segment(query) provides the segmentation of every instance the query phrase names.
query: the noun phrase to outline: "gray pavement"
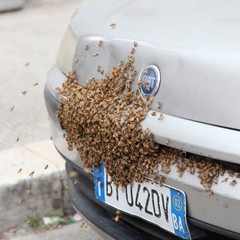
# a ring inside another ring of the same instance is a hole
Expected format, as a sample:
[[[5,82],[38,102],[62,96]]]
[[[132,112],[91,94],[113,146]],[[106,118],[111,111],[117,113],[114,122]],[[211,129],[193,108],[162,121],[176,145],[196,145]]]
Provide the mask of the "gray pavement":
[[[27,214],[39,212],[41,214],[48,210],[54,211],[70,209],[70,203],[64,190],[64,183],[61,177],[65,175],[64,162],[54,148],[50,139],[49,124],[43,97],[43,91],[48,70],[54,65],[59,45],[70,18],[75,9],[81,5],[82,0],[27,0],[24,8],[19,11],[0,13],[0,90],[1,94],[0,103],[0,179],[0,239],[12,239],[16,240],[35,239],[100,239],[91,228],[81,229],[79,223],[65,226],[60,229],[36,233],[25,223]],[[33,178],[28,175],[34,170]],[[21,173],[16,172],[22,167]],[[48,169],[43,168],[48,164]],[[38,83],[37,87],[32,85]],[[25,95],[21,93],[27,91]],[[27,191],[31,189],[31,194]]]
[[[9,12],[0,14],[0,89],[1,93],[0,108],[0,131],[1,135],[0,142],[0,150],[3,149],[23,145],[30,142],[49,138],[49,128],[46,111],[43,98],[43,89],[47,74],[50,68],[54,65],[59,45],[70,18],[75,9],[81,5],[81,0],[32,0],[26,2],[25,7],[19,11]],[[27,91],[26,95],[21,94],[22,91]],[[39,83],[39,85],[34,87],[33,83]],[[14,110],[10,112],[11,106],[14,106]],[[16,142],[18,135],[20,140]]]
[[[100,237],[94,232],[92,230],[89,226],[85,227],[81,227],[82,223],[81,221],[80,223],[76,223],[68,225],[65,226],[57,229],[44,231],[45,232],[36,232],[23,229],[17,233],[10,234],[9,236],[12,235],[11,240],[40,240],[38,239],[45,240],[55,240],[53,239],[62,240],[77,240],[75,239],[84,240],[102,240],[102,238]]]

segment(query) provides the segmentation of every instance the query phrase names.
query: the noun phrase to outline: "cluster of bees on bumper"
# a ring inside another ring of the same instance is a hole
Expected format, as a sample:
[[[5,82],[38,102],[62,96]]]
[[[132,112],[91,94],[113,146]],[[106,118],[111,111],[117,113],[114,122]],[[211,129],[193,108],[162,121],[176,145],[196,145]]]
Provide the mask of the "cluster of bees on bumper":
[[[144,100],[140,92],[141,84],[148,84],[144,82],[138,82],[138,88],[135,92],[131,86],[137,75],[134,65],[134,56],[138,46],[138,42],[133,42],[133,46],[126,61],[122,61],[108,73],[100,66],[95,70],[103,75],[101,79],[93,78],[88,79],[85,86],[80,85],[75,72],[67,74],[67,79],[58,91],[63,96],[60,101],[57,111],[57,116],[61,126],[65,132],[64,136],[68,144],[69,150],[76,149],[80,157],[84,162],[84,167],[92,169],[95,165],[104,164],[107,172],[110,176],[112,181],[118,186],[125,187],[134,181],[139,182],[149,181],[147,176],[158,176],[159,167],[164,174],[169,174],[171,165],[176,165],[179,178],[183,175],[184,171],[188,171],[192,174],[197,174],[200,182],[209,195],[213,194],[211,188],[213,183],[217,185],[219,176],[223,176],[226,170],[230,177],[235,177],[230,183],[233,187],[237,182],[235,178],[239,178],[240,174],[232,170],[227,170],[217,161],[192,154],[190,158],[186,159],[184,153],[180,150],[168,147],[154,142],[154,137],[149,129],[143,130],[141,126],[141,121],[143,121],[151,108],[154,96],[146,96]],[[162,185],[165,179],[161,174],[160,177],[154,177],[151,181]],[[102,40],[95,43],[102,48],[104,43]],[[159,124],[165,119],[161,113],[159,119]],[[85,51],[88,51],[90,47],[86,44]],[[161,109],[161,103],[158,103],[158,109]],[[229,178],[225,178],[222,182],[227,182]],[[154,111],[151,116],[157,116]],[[78,58],[74,63],[79,63]],[[99,55],[94,54],[93,58]]]

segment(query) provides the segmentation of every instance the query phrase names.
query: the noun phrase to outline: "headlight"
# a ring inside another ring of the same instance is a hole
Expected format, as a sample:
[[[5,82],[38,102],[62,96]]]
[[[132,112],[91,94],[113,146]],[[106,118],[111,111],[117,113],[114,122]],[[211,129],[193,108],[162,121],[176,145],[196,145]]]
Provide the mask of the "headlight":
[[[73,61],[75,51],[77,43],[77,37],[69,25],[68,27],[61,42],[57,58],[57,63],[62,71],[66,74],[72,71]]]

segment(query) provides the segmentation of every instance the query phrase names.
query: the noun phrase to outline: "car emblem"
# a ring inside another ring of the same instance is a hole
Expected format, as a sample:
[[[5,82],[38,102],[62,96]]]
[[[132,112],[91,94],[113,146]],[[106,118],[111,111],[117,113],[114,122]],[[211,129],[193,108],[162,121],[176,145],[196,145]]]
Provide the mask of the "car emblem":
[[[146,67],[142,72],[139,79],[139,82],[141,82],[141,88],[140,86],[141,94],[144,96],[155,96],[159,89],[161,81],[160,74],[160,72],[157,66],[155,65],[150,65]]]

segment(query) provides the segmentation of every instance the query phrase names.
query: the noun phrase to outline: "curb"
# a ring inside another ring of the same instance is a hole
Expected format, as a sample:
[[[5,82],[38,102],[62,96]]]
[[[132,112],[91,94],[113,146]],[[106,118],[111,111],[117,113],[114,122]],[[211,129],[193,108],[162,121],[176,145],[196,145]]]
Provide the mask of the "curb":
[[[25,222],[28,214],[38,214],[43,216],[47,211],[56,212],[63,211],[64,213],[68,213],[72,211],[72,206],[66,192],[64,190],[63,176],[65,176],[65,162],[57,152],[51,140],[47,140],[45,141],[37,142],[28,144],[22,147],[9,149],[4,150],[0,152],[0,211],[0,234],[12,228],[17,228]],[[17,172],[22,169],[20,173]]]

